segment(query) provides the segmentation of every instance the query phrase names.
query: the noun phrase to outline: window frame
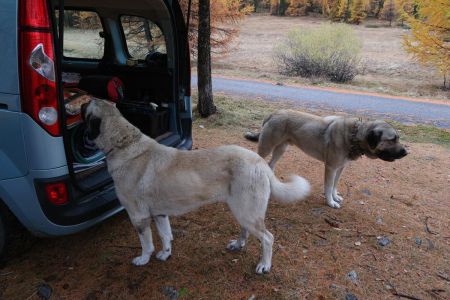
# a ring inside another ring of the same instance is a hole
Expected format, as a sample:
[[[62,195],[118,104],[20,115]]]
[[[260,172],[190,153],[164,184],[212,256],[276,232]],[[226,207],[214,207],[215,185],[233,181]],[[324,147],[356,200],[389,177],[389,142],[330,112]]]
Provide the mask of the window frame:
[[[77,61],[98,62],[103,61],[105,56],[106,50],[106,42],[105,38],[103,38],[104,42],[103,48],[103,52],[101,56],[101,58],[89,58],[75,57],[65,56],[64,53],[64,40],[65,32],[64,30],[62,52],[61,54],[64,61]],[[91,12],[96,14],[98,17],[100,21],[102,32],[105,33],[105,24],[103,19],[99,13],[95,8],[89,7],[73,7],[69,6],[71,7],[64,7],[64,11],[68,10],[77,11]],[[55,15],[58,10],[57,6],[56,8],[55,6]],[[55,20],[59,20],[57,19],[55,18]]]
[[[146,19],[154,24],[158,27],[162,34],[163,34],[166,47],[166,55],[167,53],[167,44],[166,35],[162,29],[162,28],[158,22],[153,21],[143,16],[132,14],[122,14],[118,15],[118,21],[121,33],[122,39],[122,46],[125,51],[125,53],[129,59],[135,59],[139,62],[143,62],[146,60],[144,59],[134,57],[129,53],[127,41],[125,34],[125,33],[121,19],[123,16],[130,17],[136,17]]]

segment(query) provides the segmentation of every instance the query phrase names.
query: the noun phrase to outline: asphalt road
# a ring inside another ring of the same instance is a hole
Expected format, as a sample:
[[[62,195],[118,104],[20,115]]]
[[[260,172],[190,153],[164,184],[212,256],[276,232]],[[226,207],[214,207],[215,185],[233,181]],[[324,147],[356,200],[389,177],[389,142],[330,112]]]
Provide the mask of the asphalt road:
[[[217,77],[213,77],[213,91],[253,98],[260,98],[272,101],[287,101],[292,103],[297,106],[306,108],[310,110],[321,110],[333,112],[346,112],[358,116],[377,118],[392,119],[404,123],[427,124],[450,129],[450,105],[432,103],[411,101],[412,100],[386,97],[375,95],[365,95],[326,90],[304,87],[281,86],[269,83],[247,80],[242,80],[228,79]],[[197,77],[192,75],[192,87],[196,86],[197,82]]]

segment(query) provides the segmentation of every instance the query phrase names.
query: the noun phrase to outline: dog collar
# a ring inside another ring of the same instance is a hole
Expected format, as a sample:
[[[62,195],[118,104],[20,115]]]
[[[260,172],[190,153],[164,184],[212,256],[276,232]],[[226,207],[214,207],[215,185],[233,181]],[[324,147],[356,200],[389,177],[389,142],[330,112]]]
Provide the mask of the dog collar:
[[[360,147],[360,142],[357,137],[360,125],[362,124],[362,120],[358,119],[354,124],[351,130],[351,133],[350,150],[348,154],[348,158],[352,160],[355,160],[364,155],[364,150]]]

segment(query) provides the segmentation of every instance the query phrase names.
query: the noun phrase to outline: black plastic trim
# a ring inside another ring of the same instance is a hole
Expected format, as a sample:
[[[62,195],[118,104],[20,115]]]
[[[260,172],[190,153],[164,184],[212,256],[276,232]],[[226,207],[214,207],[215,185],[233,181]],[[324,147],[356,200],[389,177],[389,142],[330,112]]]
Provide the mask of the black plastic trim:
[[[63,176],[54,178],[35,180],[35,186],[40,205],[44,213],[49,220],[58,225],[76,225],[93,219],[102,215],[121,206],[115,193],[115,190],[112,184],[94,193],[86,194],[77,194],[70,182],[70,176]],[[44,186],[45,184],[51,182],[65,182],[68,190],[69,198],[68,204],[56,206],[47,201]]]

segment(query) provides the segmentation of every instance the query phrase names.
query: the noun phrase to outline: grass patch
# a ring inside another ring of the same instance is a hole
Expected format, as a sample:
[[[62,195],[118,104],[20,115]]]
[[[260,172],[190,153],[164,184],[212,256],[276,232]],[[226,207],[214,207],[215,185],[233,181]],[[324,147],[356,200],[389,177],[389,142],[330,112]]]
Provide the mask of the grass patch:
[[[423,125],[407,126],[397,122],[392,121],[391,124],[396,128],[401,131],[400,135],[402,139],[409,142],[420,143],[432,143],[441,145],[447,148],[450,148],[450,131],[427,125]]]
[[[205,119],[201,118],[195,109],[197,101],[197,95],[195,93],[191,98],[194,106],[194,125],[199,126],[201,125],[212,128],[218,128],[230,130],[244,131],[250,129],[255,129],[260,127],[264,118],[273,112],[279,109],[296,109],[287,103],[272,103],[267,101],[251,99],[220,94],[215,94],[214,101],[218,109],[218,113]],[[441,145],[450,149],[450,131],[427,125],[404,125],[398,122],[388,120],[394,127],[400,131],[402,140],[409,142],[420,143],[432,143]]]
[[[205,119],[202,119],[196,110],[197,95],[192,95],[192,101],[194,105],[194,125],[203,125],[209,127],[238,130],[246,129],[261,126],[263,119],[268,115],[274,111],[283,108],[287,105],[271,103],[266,101],[243,98],[244,97],[234,97],[226,95],[215,94],[214,98],[214,102],[218,109],[218,113]]]

